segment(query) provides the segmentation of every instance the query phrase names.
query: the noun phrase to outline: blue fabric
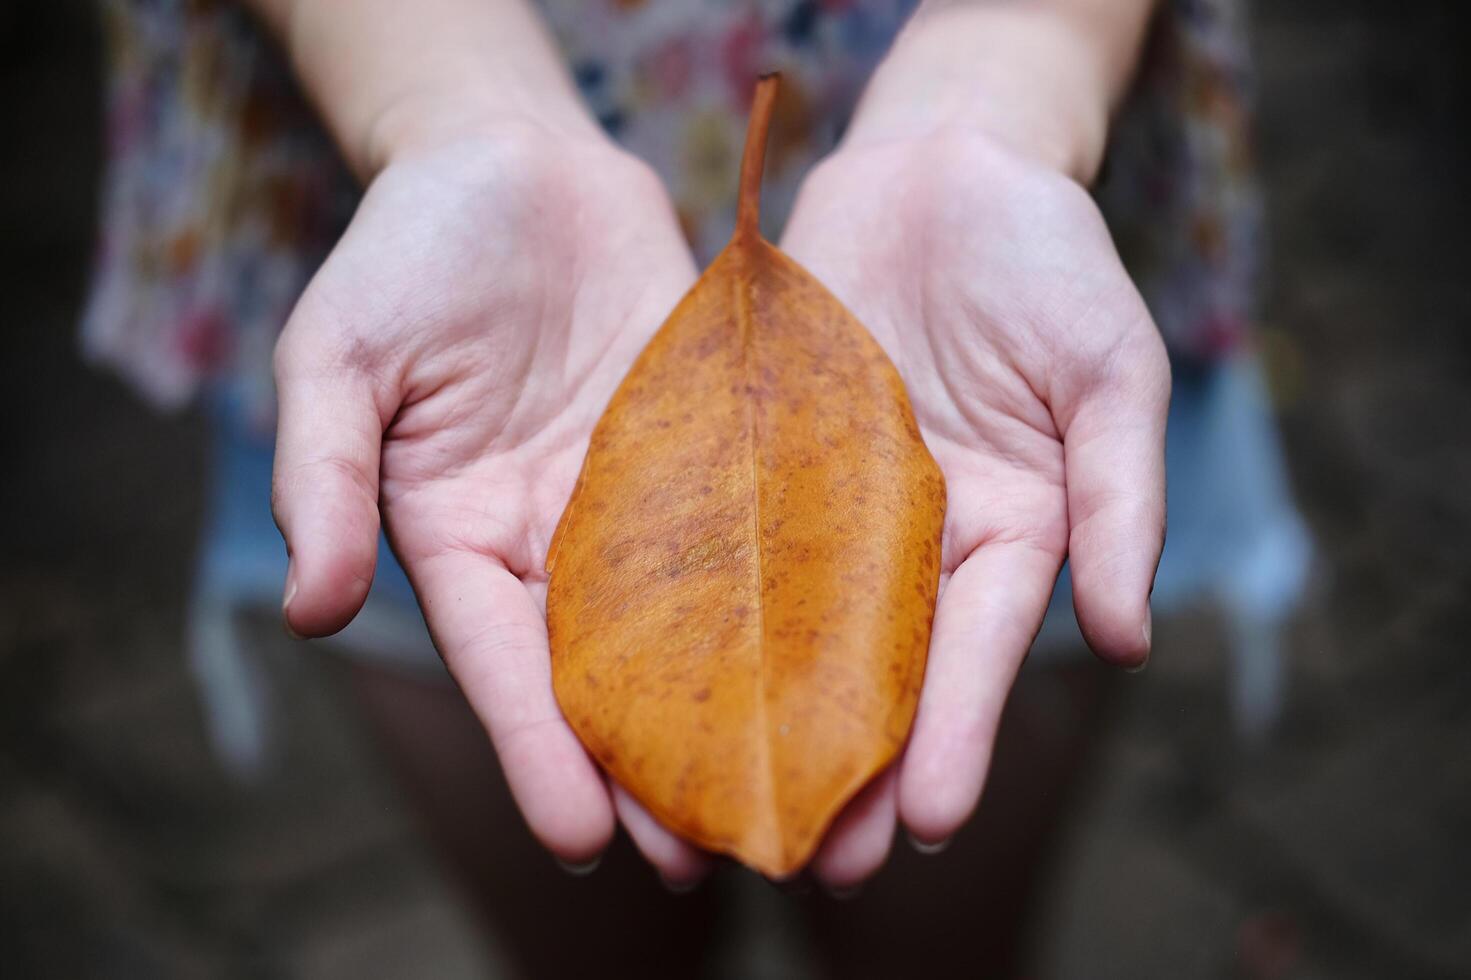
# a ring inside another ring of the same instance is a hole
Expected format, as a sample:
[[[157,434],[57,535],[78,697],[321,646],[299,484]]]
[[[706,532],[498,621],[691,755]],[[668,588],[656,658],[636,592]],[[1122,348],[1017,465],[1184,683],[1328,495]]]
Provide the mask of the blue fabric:
[[[1247,356],[1205,370],[1177,363],[1167,442],[1169,533],[1153,596],[1154,611],[1167,614],[1192,603],[1210,602],[1223,611],[1233,656],[1230,694],[1241,731],[1249,737],[1266,731],[1280,711],[1286,685],[1279,628],[1302,594],[1311,556],[1309,538],[1293,506],[1259,364]],[[235,610],[279,604],[286,571],[286,554],[269,509],[273,445],[244,422],[243,401],[218,396],[213,403],[214,437],[210,494],[191,621],[191,658],[209,708],[212,737],[234,772],[258,773],[269,753],[271,694],[252,653],[233,627]],[[378,566],[367,607],[388,615],[364,616],[343,634],[341,648],[349,654],[443,677],[443,671],[424,633],[406,575],[380,536]],[[1071,583],[1064,568],[1033,655],[1034,665],[1082,653],[1071,602]]]

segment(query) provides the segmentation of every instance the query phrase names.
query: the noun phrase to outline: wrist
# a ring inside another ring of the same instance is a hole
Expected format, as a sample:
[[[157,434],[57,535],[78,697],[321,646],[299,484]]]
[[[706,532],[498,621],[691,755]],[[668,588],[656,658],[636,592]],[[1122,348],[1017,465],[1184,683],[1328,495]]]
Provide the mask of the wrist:
[[[463,90],[441,92],[431,88],[403,93],[386,101],[364,127],[360,169],[369,179],[391,163],[469,141],[532,143],[547,145],[559,142],[591,146],[611,145],[602,130],[575,103],[559,105],[544,99],[508,97],[503,90],[488,98]]]
[[[926,140],[949,132],[982,139],[1087,185],[1096,177],[1106,145],[1111,104],[1117,87],[1092,39],[1063,18],[1043,8],[949,6],[915,15],[874,77],[843,143],[848,148],[883,142]]]
[[[366,182],[396,158],[519,123],[569,137],[595,139],[602,134],[580,100],[538,18],[521,3],[487,4],[480,0],[356,0],[351,13],[332,0],[251,0],[284,42],[301,81],[355,173]]]

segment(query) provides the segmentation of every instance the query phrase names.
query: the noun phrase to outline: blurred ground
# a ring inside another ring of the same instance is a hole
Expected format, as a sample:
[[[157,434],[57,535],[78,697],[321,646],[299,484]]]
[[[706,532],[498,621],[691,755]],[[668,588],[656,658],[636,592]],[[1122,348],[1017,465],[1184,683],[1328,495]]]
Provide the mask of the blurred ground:
[[[1321,549],[1314,599],[1291,634],[1291,697],[1283,726],[1255,749],[1234,740],[1224,699],[1225,652],[1208,614],[1162,622],[1150,670],[1116,683],[1102,738],[1047,874],[1032,939],[1032,974],[1050,977],[1439,977],[1471,974],[1471,669],[1465,659],[1471,627],[1471,336],[1465,129],[1465,16],[1454,6],[1294,1],[1257,5],[1262,91],[1261,147],[1272,211],[1272,278],[1265,338],[1298,492]],[[118,384],[79,365],[74,339],[97,184],[96,42],[76,1],[0,10],[0,236],[0,301],[7,347],[0,378],[0,972],[9,977],[448,977],[500,975],[501,942],[477,935],[468,913],[423,843],[321,659],[260,628],[285,709],[287,761],[255,789],[232,784],[210,756],[180,641],[204,460],[200,420],[155,418]],[[850,907],[776,892],[729,872],[712,886],[757,940],[717,958],[726,975],[806,974],[798,922],[893,903],[897,880],[924,888],[938,906],[962,906],[987,883],[962,880],[948,860],[905,854]],[[619,898],[544,864],[516,870],[567,908]],[[962,930],[932,939],[935,972],[960,968],[974,935]],[[662,921],[674,900],[647,884],[650,922]]]

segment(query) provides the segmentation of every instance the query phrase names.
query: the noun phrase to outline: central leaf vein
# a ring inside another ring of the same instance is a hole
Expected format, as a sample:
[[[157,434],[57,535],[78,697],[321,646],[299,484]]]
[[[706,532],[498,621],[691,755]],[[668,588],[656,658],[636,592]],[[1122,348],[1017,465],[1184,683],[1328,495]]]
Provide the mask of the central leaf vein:
[[[759,763],[765,783],[769,825],[774,845],[780,849],[782,839],[776,795],[777,781],[773,772],[773,753],[767,702],[767,647],[764,618],[764,561],[761,514],[761,493],[759,476],[760,422],[754,379],[756,360],[756,332],[750,295],[751,285],[746,275],[734,277],[735,306],[739,328],[743,363],[743,392],[746,408],[746,426],[749,442],[752,503],[752,526],[754,545],[754,570],[758,652],[756,722],[759,733]]]

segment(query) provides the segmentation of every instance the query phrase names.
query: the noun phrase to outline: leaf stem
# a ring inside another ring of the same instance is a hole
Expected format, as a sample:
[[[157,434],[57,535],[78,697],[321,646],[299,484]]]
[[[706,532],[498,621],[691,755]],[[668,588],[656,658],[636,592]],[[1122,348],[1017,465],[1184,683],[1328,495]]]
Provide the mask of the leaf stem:
[[[760,77],[754,94],[740,171],[736,232],[736,237],[759,236],[759,220],[760,194],[769,129],[780,78],[779,73],[768,73]]]

